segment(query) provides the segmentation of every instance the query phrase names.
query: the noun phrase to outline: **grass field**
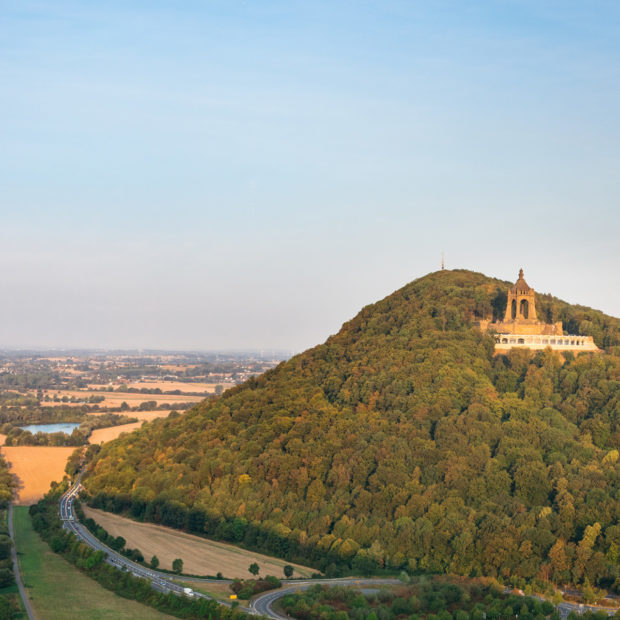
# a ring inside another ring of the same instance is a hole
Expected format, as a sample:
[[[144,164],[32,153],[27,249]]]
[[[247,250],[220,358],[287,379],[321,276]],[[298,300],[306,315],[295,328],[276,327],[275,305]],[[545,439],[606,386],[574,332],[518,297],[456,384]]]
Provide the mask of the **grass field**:
[[[71,447],[61,447],[3,446],[0,451],[10,465],[11,473],[15,474],[18,480],[18,493],[15,505],[25,505],[35,503],[49,490],[51,481],[61,481],[64,475],[64,470],[67,460],[75,448]]]
[[[126,619],[143,620],[164,620],[172,617],[134,601],[119,597],[80,572],[60,556],[52,552],[33,530],[27,508],[18,506],[15,510],[15,528],[16,542],[22,578],[30,596],[31,603],[39,620],[122,620]]]
[[[154,554],[159,558],[161,568],[171,570],[172,561],[177,558],[183,559],[183,571],[188,574],[199,575],[215,575],[220,571],[225,578],[250,578],[249,565],[255,562],[259,563],[261,577],[268,574],[283,578],[283,567],[289,562],[242,549],[233,545],[209,540],[162,526],[138,522],[106,512],[84,506],[84,511],[88,517],[92,518],[111,535],[124,537],[128,548],[138,548],[148,561]],[[294,577],[308,577],[315,571],[310,568],[291,564],[295,569]]]

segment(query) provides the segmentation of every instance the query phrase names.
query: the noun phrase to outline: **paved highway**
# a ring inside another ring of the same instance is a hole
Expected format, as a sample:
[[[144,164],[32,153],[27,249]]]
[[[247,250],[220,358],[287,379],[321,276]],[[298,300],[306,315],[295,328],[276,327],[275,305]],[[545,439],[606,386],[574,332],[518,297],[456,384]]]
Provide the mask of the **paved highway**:
[[[171,580],[169,574],[153,570],[133,562],[105,545],[89,532],[75,517],[73,503],[81,489],[81,473],[76,482],[60,499],[60,517],[65,523],[65,527],[74,533],[76,537],[94,549],[103,551],[106,555],[106,561],[121,570],[129,571],[136,576],[148,580],[153,588],[164,593],[172,592],[178,595],[185,595],[184,588]],[[297,590],[303,590],[318,583],[333,585],[363,586],[396,584],[401,583],[395,579],[365,579],[345,578],[343,579],[314,579],[306,581],[285,581],[283,588],[262,594],[251,601],[249,608],[239,607],[250,614],[267,616],[275,620],[291,620],[286,616],[277,613],[273,608],[273,603],[278,599]],[[611,617],[617,610],[564,602],[557,606],[562,618],[566,618],[572,610],[580,614],[587,610],[607,612]],[[220,604],[231,606],[231,602],[218,600],[195,591],[192,596],[215,600]],[[191,578],[192,581],[214,582],[215,580]],[[220,580],[226,582],[230,580]]]
[[[171,580],[169,574],[153,570],[133,562],[107,546],[90,533],[91,532],[76,520],[73,504],[81,489],[81,473],[76,482],[62,497],[60,501],[60,516],[65,526],[69,530],[79,539],[94,549],[100,550],[106,554],[106,561],[120,570],[130,571],[134,576],[149,580],[151,587],[165,593],[172,592],[178,595],[184,595],[184,588]],[[252,601],[249,608],[239,607],[250,614],[267,616],[275,620],[285,620],[285,617],[274,611],[272,607],[273,601],[289,593],[301,589],[305,589],[318,583],[333,585],[368,585],[399,584],[399,580],[393,579],[316,579],[305,581],[295,581],[287,582],[284,588],[262,594]],[[213,598],[198,592],[194,592],[194,596],[214,600]],[[231,602],[223,601],[217,603],[230,606]],[[199,579],[201,581],[212,582],[215,580]],[[199,581],[193,577],[191,581]],[[230,580],[221,580],[228,583]]]
[[[106,562],[121,570],[131,572],[134,576],[148,580],[153,588],[164,593],[172,592],[178,595],[186,595],[184,587],[171,580],[169,574],[150,569],[132,561],[107,546],[90,533],[90,531],[77,521],[73,507],[74,501],[81,489],[80,476],[75,483],[62,497],[60,501],[60,518],[64,523],[64,527],[70,531],[79,539],[93,549],[102,551],[106,556]],[[193,591],[192,596],[216,601],[220,604],[231,606],[231,603],[215,599],[199,592]]]

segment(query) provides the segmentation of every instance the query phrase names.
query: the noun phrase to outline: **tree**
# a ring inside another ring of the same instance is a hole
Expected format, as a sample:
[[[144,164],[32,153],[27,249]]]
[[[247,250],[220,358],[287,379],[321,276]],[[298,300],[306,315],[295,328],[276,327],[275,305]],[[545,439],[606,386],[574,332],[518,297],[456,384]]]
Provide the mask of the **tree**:
[[[158,557],[155,555],[154,554],[150,561],[150,567],[153,569],[157,569],[160,563]]]
[[[259,573],[260,569],[258,563],[254,562],[255,563],[250,564],[249,569],[248,569],[251,574],[255,576],[257,576]]]
[[[183,569],[183,560],[179,558],[176,558],[172,563],[172,567],[173,571],[177,573],[181,573]]]
[[[284,574],[287,579],[289,579],[293,576],[294,570],[294,568],[290,565],[285,565],[283,569]]]

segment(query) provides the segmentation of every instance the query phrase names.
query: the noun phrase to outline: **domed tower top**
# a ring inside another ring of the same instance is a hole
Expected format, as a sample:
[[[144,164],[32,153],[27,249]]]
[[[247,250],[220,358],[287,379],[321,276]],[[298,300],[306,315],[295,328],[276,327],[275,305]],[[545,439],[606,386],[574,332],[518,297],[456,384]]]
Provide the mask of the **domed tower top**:
[[[518,279],[514,285],[511,290],[512,293],[519,293],[523,294],[533,290],[527,283],[524,279],[524,274],[523,269],[520,269]]]
[[[520,269],[518,279],[515,284],[508,292],[507,307],[504,321],[520,321],[524,320],[537,321],[535,306],[535,291],[527,283],[524,278],[523,269]]]

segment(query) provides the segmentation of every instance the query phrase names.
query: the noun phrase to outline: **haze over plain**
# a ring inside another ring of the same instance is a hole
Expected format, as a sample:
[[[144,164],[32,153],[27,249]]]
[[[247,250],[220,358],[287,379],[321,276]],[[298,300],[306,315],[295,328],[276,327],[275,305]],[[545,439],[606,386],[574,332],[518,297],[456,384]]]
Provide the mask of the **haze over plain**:
[[[300,350],[322,341],[365,305],[438,266],[444,249],[448,266],[473,269],[513,281],[520,266],[533,288],[619,316],[620,146],[617,112],[620,107],[620,6],[610,2],[484,2],[474,6],[456,2],[213,2],[204,3],[116,2],[90,6],[75,2],[0,3],[3,25],[0,52],[2,143],[0,154],[0,252],[3,301],[0,307],[0,346],[158,347],[194,349],[272,347]]]

